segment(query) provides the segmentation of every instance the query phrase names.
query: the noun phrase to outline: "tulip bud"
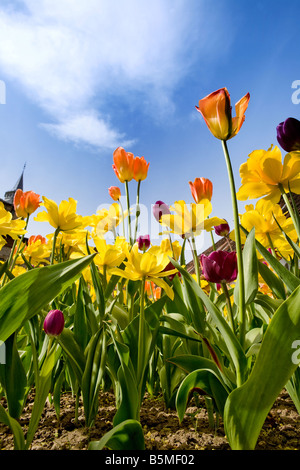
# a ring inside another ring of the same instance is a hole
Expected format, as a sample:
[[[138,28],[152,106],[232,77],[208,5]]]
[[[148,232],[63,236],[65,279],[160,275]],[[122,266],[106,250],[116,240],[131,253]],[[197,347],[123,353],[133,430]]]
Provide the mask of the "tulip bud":
[[[224,282],[229,283],[234,281],[237,277],[237,259],[236,252],[228,252],[220,250],[211,253],[207,256],[203,254],[200,257],[200,261],[202,269],[203,274],[205,278],[208,282],[216,283],[220,283]]]
[[[287,152],[296,151],[300,151],[300,121],[294,118],[287,118],[285,121],[280,123],[276,128],[277,132],[277,138],[278,142],[283,149]]]
[[[153,209],[153,214],[155,218],[158,222],[160,222],[162,215],[170,214],[170,211],[168,206],[162,201],[158,201],[154,204]]]
[[[62,332],[64,328],[64,317],[63,313],[59,310],[51,310],[46,316],[44,322],[44,329],[45,333],[49,336],[59,336]]]
[[[146,235],[138,237],[137,241],[139,249],[143,251],[146,251],[150,246],[150,237],[149,235]]]
[[[191,181],[189,183],[192,195],[196,203],[198,203],[203,199],[208,199],[210,202],[212,198],[213,188],[212,182],[209,179],[201,177],[203,178],[196,178],[193,184]]]
[[[112,166],[115,173],[120,182],[123,183],[126,181],[128,182],[132,180],[134,175],[134,155],[130,152],[126,152],[123,147],[118,147],[113,154],[113,159],[114,163]]]
[[[114,201],[118,201],[120,199],[121,195],[121,191],[119,187],[115,186],[111,186],[108,190],[110,196]]]
[[[134,179],[137,181],[142,181],[146,179],[148,172],[148,170],[150,163],[147,163],[144,157],[135,157],[134,160]]]
[[[14,209],[17,217],[26,218],[37,210],[41,203],[40,199],[40,195],[37,194],[32,191],[23,192],[21,189],[17,189],[14,198]]]
[[[223,237],[228,235],[230,231],[230,228],[228,224],[226,223],[215,226],[214,227],[214,228],[216,235]]]

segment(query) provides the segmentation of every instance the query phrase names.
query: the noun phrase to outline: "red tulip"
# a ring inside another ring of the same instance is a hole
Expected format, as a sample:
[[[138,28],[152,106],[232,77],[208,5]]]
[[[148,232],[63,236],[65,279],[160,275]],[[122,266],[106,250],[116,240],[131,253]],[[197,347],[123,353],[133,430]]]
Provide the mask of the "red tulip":
[[[229,283],[234,281],[237,277],[237,259],[236,252],[228,252],[219,250],[211,253],[207,256],[202,254],[200,258],[201,268],[202,266],[203,275],[208,282],[217,283],[223,283],[221,282]]]
[[[63,313],[59,310],[51,310],[47,315],[44,321],[44,329],[45,333],[49,336],[59,336],[63,330],[64,328],[64,317]]]

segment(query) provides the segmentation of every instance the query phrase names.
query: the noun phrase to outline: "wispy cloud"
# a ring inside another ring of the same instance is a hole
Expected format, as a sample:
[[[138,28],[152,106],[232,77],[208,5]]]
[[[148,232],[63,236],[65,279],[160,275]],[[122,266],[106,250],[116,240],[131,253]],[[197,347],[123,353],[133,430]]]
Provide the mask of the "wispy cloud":
[[[122,130],[117,129],[108,117],[107,104],[112,98],[130,102],[134,106],[138,95],[139,106],[157,111],[166,108],[171,102],[172,92],[187,72],[196,55],[192,47],[199,38],[194,27],[196,23],[195,11],[200,12],[200,0],[189,0],[189,9],[185,0],[153,0],[147,3],[136,0],[88,0],[75,2],[71,0],[19,0],[14,7],[0,9],[0,65],[7,75],[19,83],[30,98],[48,113],[51,123],[42,123],[42,127],[61,139],[104,148],[112,148],[132,142],[136,136],[126,136]]]

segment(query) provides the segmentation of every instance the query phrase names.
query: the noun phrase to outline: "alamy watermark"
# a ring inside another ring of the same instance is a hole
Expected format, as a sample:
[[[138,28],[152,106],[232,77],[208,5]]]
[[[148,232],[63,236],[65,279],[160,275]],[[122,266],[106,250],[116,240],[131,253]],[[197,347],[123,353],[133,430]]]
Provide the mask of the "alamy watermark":
[[[292,95],[291,99],[293,104],[300,104],[300,80],[294,80],[292,84],[291,88],[296,90],[292,93]]]
[[[300,365],[300,340],[295,340],[292,344],[291,348],[296,350],[295,351],[292,355],[292,360],[293,364],[298,365]]]
[[[6,104],[6,85],[4,81],[2,80],[0,80],[0,104]]]
[[[4,342],[0,340],[0,365],[6,363],[6,355],[5,344]]]

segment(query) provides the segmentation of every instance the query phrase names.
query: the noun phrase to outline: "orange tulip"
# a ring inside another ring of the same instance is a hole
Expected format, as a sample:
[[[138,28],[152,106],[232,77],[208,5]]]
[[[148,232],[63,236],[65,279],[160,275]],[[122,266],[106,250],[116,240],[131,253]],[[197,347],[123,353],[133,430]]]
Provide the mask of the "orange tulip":
[[[114,163],[112,166],[118,179],[123,183],[126,181],[128,182],[132,180],[134,176],[134,156],[131,152],[126,152],[123,147],[118,147],[114,152],[113,157]]]
[[[40,235],[33,235],[29,237],[28,241],[28,245],[34,244],[35,242],[40,241],[42,245],[43,244],[46,244],[46,238]]]
[[[213,190],[213,185],[211,181],[209,179],[201,177],[202,178],[196,178],[193,184],[191,181],[189,183],[192,195],[196,203],[198,203],[203,199],[207,199],[211,201]]]
[[[134,179],[137,181],[141,181],[145,179],[146,179],[150,163],[147,163],[144,157],[135,157],[134,162]]]
[[[14,209],[17,217],[26,218],[37,210],[41,203],[40,199],[40,195],[37,194],[32,191],[23,192],[21,189],[18,189],[15,194],[14,199]]]
[[[121,196],[121,192],[119,187],[115,186],[111,186],[108,190],[110,196],[114,201],[118,201],[119,200]]]
[[[236,135],[240,130],[245,118],[245,114],[250,98],[250,94],[248,93],[235,105],[236,117],[232,117],[230,96],[226,88],[222,88],[212,93],[199,101],[199,106],[195,108],[201,113],[211,133],[217,138],[225,141],[230,139]]]

